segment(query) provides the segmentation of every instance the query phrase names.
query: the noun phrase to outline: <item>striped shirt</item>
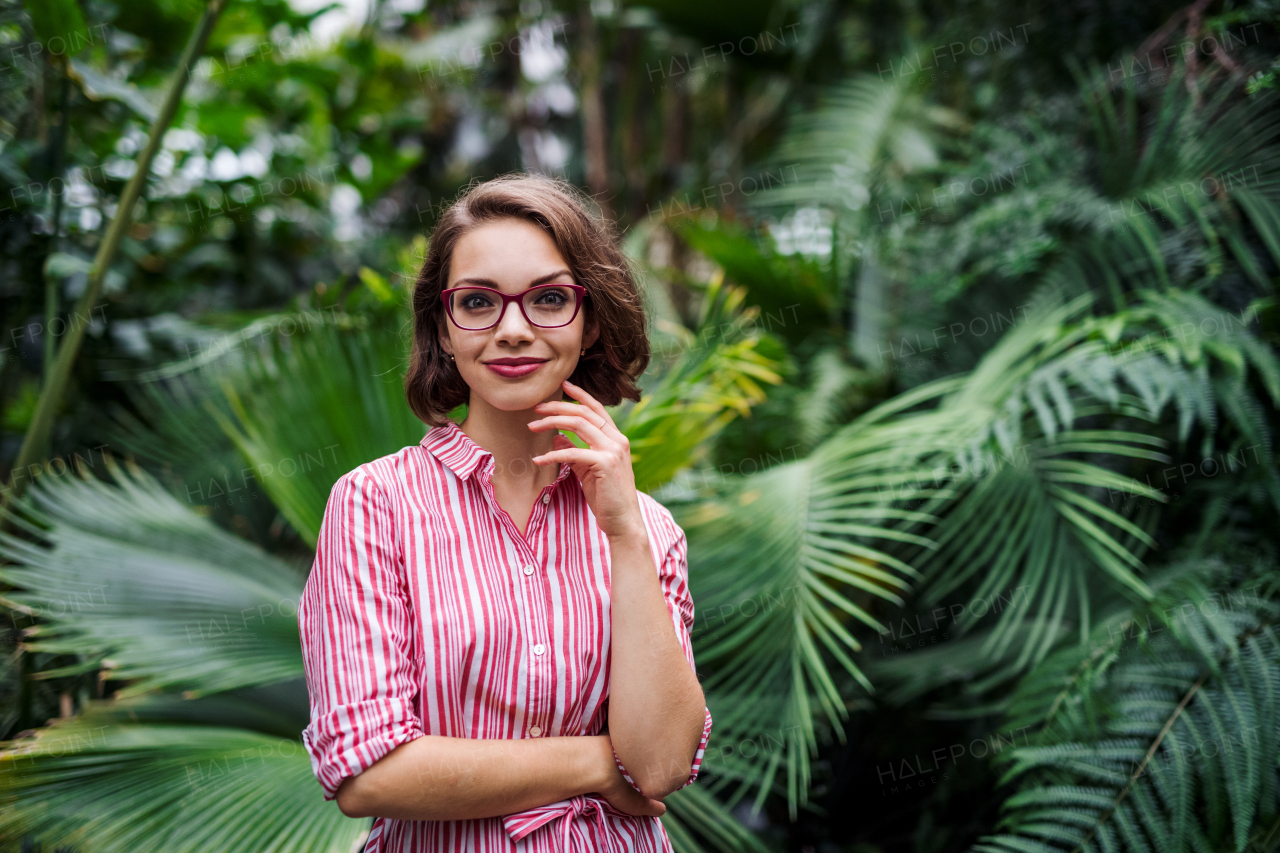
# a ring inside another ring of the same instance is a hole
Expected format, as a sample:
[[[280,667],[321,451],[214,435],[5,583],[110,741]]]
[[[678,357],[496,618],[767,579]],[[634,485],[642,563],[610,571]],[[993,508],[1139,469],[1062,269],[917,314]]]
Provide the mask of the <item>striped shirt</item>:
[[[570,466],[561,463],[556,481],[537,496],[524,536],[496,500],[491,480],[495,459],[453,423],[430,429],[419,444],[362,465],[340,478],[329,494],[316,556],[298,611],[311,718],[302,738],[327,801],[345,778],[362,772],[397,746],[426,734],[486,739],[596,735],[606,727],[610,664],[610,550]],[[366,853],[624,851],[670,851],[671,845],[659,818],[626,816],[592,793],[501,817],[451,821],[374,820]],[[639,498],[655,565],[676,635],[691,666],[694,607],[688,585],[686,536],[666,508],[642,491]],[[710,710],[686,785],[697,777],[711,727]]]

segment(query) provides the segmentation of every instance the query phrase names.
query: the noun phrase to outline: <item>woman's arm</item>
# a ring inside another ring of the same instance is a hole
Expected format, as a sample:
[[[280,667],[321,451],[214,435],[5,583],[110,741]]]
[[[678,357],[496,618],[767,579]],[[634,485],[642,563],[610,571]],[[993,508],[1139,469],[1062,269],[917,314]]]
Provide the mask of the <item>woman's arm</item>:
[[[613,805],[628,814],[659,816],[666,810],[662,803],[644,798],[625,782],[614,761],[609,736],[551,737],[513,740],[460,738],[427,735],[398,746],[359,775],[346,778],[336,792],[340,810],[349,817],[377,816],[403,820],[461,820],[502,816],[587,793],[599,793]]]
[[[618,757],[642,793],[658,800],[692,780],[690,773],[709,718],[700,684],[676,633],[655,565],[634,480],[629,439],[619,430],[605,408],[587,392],[566,380],[562,387],[582,405],[549,400],[534,408],[543,417],[528,424],[533,432],[556,428],[571,430],[589,444],[589,449],[579,448],[562,435],[553,437],[554,450],[533,458],[535,464],[569,463],[576,474],[600,529],[609,537],[611,560],[611,663],[609,709],[609,734]]]
[[[685,784],[704,729],[706,707],[703,691],[678,641],[655,568],[643,522],[629,534],[610,535],[612,575],[611,586],[612,641],[608,732],[617,755],[642,793],[659,800]]]

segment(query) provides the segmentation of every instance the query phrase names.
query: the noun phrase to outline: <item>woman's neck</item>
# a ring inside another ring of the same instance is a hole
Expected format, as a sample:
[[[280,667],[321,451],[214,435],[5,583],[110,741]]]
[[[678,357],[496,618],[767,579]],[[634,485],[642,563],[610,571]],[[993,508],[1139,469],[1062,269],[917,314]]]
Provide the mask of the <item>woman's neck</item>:
[[[494,455],[495,465],[491,481],[528,490],[535,494],[556,481],[559,471],[558,465],[537,465],[531,458],[555,450],[553,442],[556,431],[534,432],[527,425],[541,416],[532,409],[513,411],[507,411],[496,409],[473,396],[467,416],[459,427],[475,444]]]

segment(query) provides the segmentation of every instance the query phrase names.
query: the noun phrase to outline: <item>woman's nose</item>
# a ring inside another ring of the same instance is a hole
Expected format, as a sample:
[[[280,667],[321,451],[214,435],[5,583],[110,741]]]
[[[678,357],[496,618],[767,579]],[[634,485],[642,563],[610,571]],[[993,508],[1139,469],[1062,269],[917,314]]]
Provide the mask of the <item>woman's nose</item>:
[[[524,316],[518,304],[514,301],[508,301],[503,307],[498,323],[495,329],[495,335],[499,340],[518,339],[530,339],[533,335],[532,328]]]

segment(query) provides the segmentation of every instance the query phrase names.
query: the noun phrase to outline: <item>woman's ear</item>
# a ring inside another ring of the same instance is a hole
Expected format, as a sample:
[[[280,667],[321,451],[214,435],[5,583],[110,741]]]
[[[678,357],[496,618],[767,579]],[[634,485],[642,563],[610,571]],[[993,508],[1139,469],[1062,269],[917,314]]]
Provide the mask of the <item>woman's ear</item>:
[[[583,350],[590,348],[599,339],[599,327],[593,315],[587,318],[583,336]]]
[[[448,355],[452,355],[452,346],[446,325],[442,323],[437,326],[437,338],[440,348]]]

